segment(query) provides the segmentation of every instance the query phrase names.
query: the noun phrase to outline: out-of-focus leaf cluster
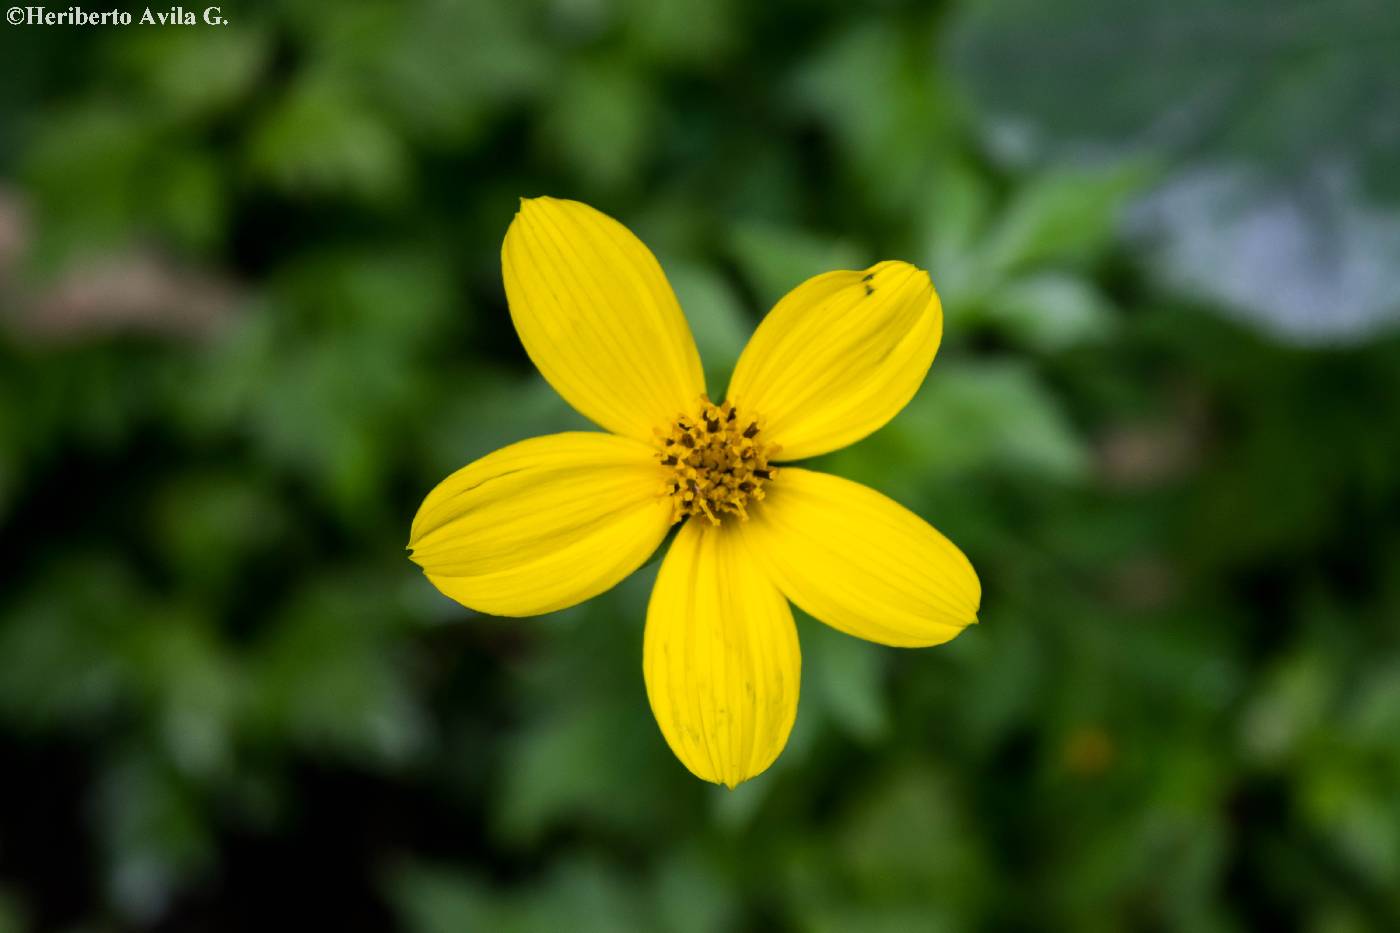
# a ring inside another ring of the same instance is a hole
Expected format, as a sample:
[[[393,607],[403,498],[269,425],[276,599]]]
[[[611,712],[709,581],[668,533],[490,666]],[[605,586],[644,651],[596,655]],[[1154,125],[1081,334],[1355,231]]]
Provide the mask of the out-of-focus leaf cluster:
[[[1400,159],[1400,73],[1392,65],[1400,51],[1400,21],[1389,4],[1375,0],[1234,0],[1143,0],[1126,8],[1109,0],[986,0],[964,5],[949,32],[952,66],[977,109],[977,130],[1000,162],[1026,166],[1095,152],[1100,158],[1131,154],[1161,167],[1160,184],[1136,202],[1130,222],[1143,265],[1170,287],[1292,342],[1311,344],[1360,341],[1377,332],[1393,332],[1400,317],[1396,272],[1400,267],[1400,192],[1394,167]]]
[[[1005,75],[947,51],[996,47],[1001,8],[623,0],[355,3],[301,1],[225,8],[228,28],[5,29],[0,44],[0,649],[0,929],[245,928],[271,919],[345,928],[556,930],[1260,929],[1368,930],[1398,925],[1400,516],[1400,348],[1392,338],[1324,352],[1282,348],[1224,321],[1217,289],[1174,290],[1155,253],[1124,224],[1173,185],[1176,150],[1130,147],[1129,159],[1008,160],[986,131],[1002,112],[983,98]],[[417,502],[447,472],[511,440],[583,425],[530,368],[509,325],[496,255],[518,197],[547,193],[587,200],[628,223],[657,251],[690,317],[716,398],[759,315],[807,275],[899,257],[930,269],[946,309],[944,345],[923,390],[887,429],[817,464],[871,484],[925,515],[969,554],[984,583],[982,622],[944,648],[907,653],[856,642],[802,615],[803,703],[789,747],[770,772],[730,793],[698,783],[669,754],[650,716],[640,674],[641,628],[654,565],[592,603],[533,621],[482,618],[438,596],[402,550]],[[1071,73],[1024,76],[1037,104],[1081,110]],[[1184,212],[1173,236],[1238,243],[1208,212]],[[1161,108],[1156,88],[1132,83],[1118,107]],[[1269,63],[1305,85],[1308,57]]]

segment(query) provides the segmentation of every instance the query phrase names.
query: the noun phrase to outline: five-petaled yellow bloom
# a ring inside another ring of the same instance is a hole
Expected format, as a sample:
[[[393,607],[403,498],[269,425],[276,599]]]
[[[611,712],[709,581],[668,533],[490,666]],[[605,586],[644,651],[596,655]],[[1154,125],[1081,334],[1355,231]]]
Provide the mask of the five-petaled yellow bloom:
[[[697,347],[670,285],[650,250],[617,221],[577,201],[525,199],[505,238],[501,260],[511,315],[526,351],[545,378],[572,406],[607,432],[569,432],[526,440],[496,451],[450,475],[428,495],[411,526],[412,557],[440,591],[475,611],[526,617],[568,607],[608,590],[644,563],[676,523],[683,523],[660,567],[646,617],[642,666],[652,711],[671,750],[695,776],[732,787],[764,771],[779,755],[795,722],[801,656],[789,601],[842,632],[887,645],[913,647],[944,643],[977,618],[981,584],[959,549],[916,515],[862,484],[785,464],[851,445],[887,423],[915,395],[941,341],[942,309],[927,273],[900,261],[820,275],[794,288],[762,321],[739,360],[723,405],[708,400]]]

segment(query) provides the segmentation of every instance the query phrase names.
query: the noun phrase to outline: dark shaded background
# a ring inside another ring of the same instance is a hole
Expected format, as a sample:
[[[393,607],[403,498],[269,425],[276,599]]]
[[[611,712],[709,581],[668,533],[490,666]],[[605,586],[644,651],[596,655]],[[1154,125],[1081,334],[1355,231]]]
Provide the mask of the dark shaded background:
[[[1400,339],[1400,18],[1386,2],[995,2],[963,4],[571,0],[453,3],[226,3],[227,27],[0,27],[0,931],[259,928],[454,930],[1379,930],[1400,928],[1400,655]],[[518,196],[578,197],[625,221],[657,251],[691,318],[717,394],[758,315],[809,274],[899,257],[929,268],[947,309],[945,344],[921,394],[889,427],[822,464],[896,496],[960,543],[985,585],[982,623],[942,649],[903,652],[866,645],[803,618],[804,696],[791,744],[772,771],[731,793],[694,781],[669,754],[647,708],[640,670],[642,616],[654,566],[589,605],[531,621],[480,618],[439,596],[404,556],[410,518],[424,493],[452,469],[506,442],[580,423],[530,368],[508,323],[497,254]]]

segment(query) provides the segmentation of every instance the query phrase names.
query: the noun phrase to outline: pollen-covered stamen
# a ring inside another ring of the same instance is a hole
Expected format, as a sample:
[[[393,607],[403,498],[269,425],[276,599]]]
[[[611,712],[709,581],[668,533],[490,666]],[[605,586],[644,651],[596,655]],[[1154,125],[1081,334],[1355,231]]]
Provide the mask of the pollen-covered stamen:
[[[748,520],[747,503],[764,498],[763,485],[778,472],[768,462],[780,449],[764,440],[761,421],[750,413],[740,412],[731,401],[718,406],[702,395],[695,415],[680,414],[668,430],[657,430],[658,460],[671,472],[662,491],[673,501],[673,524],[691,515],[701,515],[717,526],[725,514],[737,515],[741,520]]]

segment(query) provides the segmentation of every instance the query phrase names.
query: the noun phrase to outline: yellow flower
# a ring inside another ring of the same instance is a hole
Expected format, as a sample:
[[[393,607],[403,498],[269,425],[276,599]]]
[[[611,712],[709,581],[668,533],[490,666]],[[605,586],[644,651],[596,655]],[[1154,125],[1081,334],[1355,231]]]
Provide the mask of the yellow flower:
[[[608,432],[569,432],[526,440],[496,451],[450,475],[427,496],[412,524],[411,555],[438,589],[469,608],[495,615],[528,616],[563,609],[608,590],[647,561],[675,523],[683,523],[662,563],[647,610],[642,668],[652,711],[671,750],[695,776],[732,787],[764,771],[783,749],[795,719],[800,681],[799,645],[789,602],[843,632],[889,646],[928,646],[948,641],[976,619],[981,585],[965,556],[929,524],[883,495],[853,481],[788,465],[851,444],[886,424],[912,398],[933,360],[942,331],[941,305],[926,273],[902,261],[818,275],[788,293],[761,322],[736,366],[724,404],[707,399],[698,350],[670,285],[652,253],[620,223],[579,202],[543,198],[524,201],[503,242],[502,266],[511,315],[527,353],[546,379],[573,407]]]

